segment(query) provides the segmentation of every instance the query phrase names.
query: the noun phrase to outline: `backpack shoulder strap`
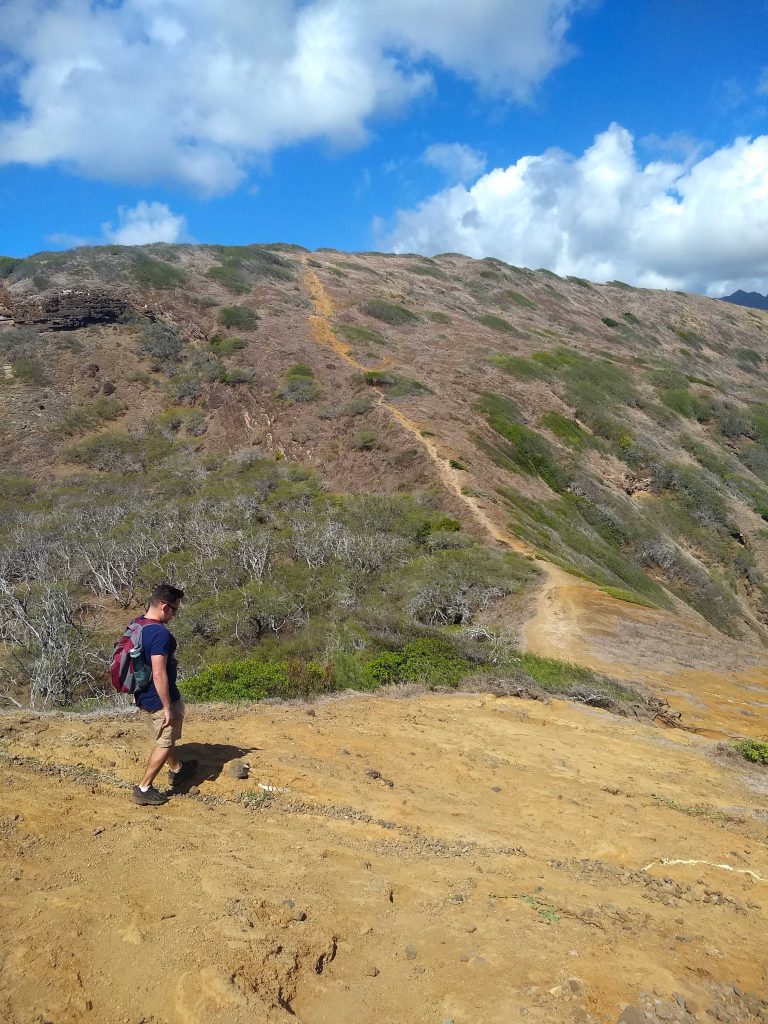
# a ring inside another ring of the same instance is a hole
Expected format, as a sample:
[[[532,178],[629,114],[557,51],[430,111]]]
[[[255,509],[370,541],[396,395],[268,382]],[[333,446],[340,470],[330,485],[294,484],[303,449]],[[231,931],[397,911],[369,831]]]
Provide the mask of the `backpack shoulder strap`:
[[[143,629],[148,622],[144,616],[139,616],[127,625],[124,636],[130,638],[135,646],[139,646]]]

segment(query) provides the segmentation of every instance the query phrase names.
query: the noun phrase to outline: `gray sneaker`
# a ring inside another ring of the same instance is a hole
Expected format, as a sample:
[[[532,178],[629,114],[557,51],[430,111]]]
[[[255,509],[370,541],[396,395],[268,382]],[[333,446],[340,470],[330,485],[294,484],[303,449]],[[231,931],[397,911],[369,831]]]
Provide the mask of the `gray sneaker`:
[[[197,769],[198,763],[196,759],[191,759],[182,763],[180,768],[176,773],[169,771],[169,779],[172,790],[178,787],[182,784],[189,781],[194,775]]]
[[[151,785],[145,793],[138,785],[133,785],[132,798],[133,802],[139,805],[160,806],[167,802],[167,798]]]

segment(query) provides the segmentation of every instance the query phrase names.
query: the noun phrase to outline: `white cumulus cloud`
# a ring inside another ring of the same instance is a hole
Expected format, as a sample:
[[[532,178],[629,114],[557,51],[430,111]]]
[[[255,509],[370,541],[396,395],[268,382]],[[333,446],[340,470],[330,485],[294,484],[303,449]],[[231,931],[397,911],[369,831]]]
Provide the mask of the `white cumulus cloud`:
[[[130,208],[123,206],[118,207],[118,226],[114,228],[111,222],[101,224],[103,240],[112,244],[127,245],[143,245],[158,242],[174,243],[187,240],[187,225],[185,216],[174,214],[166,204],[158,202],[150,202],[142,200],[134,207]]]
[[[0,27],[0,76],[15,88],[19,112],[0,122],[0,163],[43,165],[56,161],[82,174],[105,179],[147,182],[173,179],[208,195],[232,190],[244,177],[249,164],[280,147],[316,138],[345,146],[362,144],[370,117],[398,109],[433,85],[430,67],[440,67],[506,98],[523,101],[548,73],[570,55],[566,35],[572,15],[586,0],[381,0],[123,0],[119,3],[84,0],[1,0]]]
[[[423,162],[443,172],[449,180],[456,182],[467,182],[472,181],[480,175],[486,166],[486,159],[484,154],[466,145],[455,143],[437,143],[429,146],[423,151],[422,158]]]
[[[655,161],[642,165],[637,156],[631,133],[614,123],[578,158],[556,149],[522,158],[508,167],[491,170],[470,187],[455,185],[429,197],[415,209],[398,212],[396,223],[385,241],[386,247],[398,252],[459,251],[478,258],[494,256],[508,262],[603,281],[617,278],[640,286],[694,290],[719,296],[740,287],[768,292],[768,136],[740,139],[706,156],[697,155],[682,162]]]

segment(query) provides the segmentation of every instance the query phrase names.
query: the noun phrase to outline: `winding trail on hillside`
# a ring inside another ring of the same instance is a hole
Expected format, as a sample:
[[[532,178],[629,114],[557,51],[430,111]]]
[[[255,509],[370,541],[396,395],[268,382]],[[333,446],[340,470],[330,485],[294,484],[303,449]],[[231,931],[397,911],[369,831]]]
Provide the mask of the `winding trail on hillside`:
[[[541,575],[531,614],[521,627],[522,648],[540,655],[572,661],[623,680],[647,683],[684,711],[687,721],[694,727],[713,736],[760,734],[761,717],[750,710],[768,699],[765,683],[768,661],[765,649],[726,638],[695,613],[683,611],[677,614],[620,600],[542,558],[525,542],[497,524],[475,495],[465,492],[466,473],[455,470],[432,437],[424,436],[423,427],[377,390],[379,406],[416,440],[434,465],[441,484],[462,503],[468,516],[494,541],[518,553],[534,558]],[[303,257],[305,285],[316,311],[308,317],[311,337],[358,371],[374,369],[357,361],[349,346],[338,338],[333,326],[334,305],[320,278]]]

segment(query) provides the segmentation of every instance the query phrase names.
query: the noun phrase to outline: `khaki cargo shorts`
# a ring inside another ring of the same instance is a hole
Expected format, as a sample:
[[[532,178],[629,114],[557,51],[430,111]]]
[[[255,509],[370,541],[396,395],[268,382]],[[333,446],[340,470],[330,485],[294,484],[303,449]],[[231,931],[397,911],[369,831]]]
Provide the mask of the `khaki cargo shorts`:
[[[179,741],[181,737],[185,706],[182,698],[172,703],[171,707],[174,717],[173,725],[161,730],[164,719],[164,709],[153,712],[145,712],[148,730],[155,745],[162,748],[169,748]]]

